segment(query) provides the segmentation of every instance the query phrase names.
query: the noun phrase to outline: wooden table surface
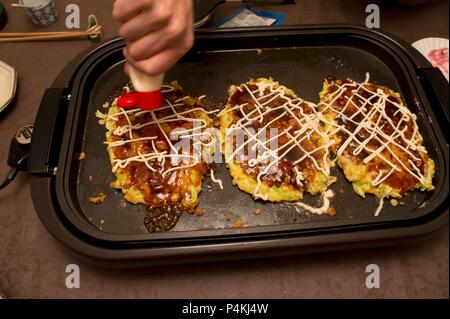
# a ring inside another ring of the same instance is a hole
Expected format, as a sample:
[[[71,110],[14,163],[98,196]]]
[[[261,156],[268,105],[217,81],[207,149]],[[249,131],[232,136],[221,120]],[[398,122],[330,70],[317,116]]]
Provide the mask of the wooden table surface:
[[[137,298],[320,298],[380,298],[431,297],[448,298],[449,237],[447,228],[426,242],[405,247],[380,248],[310,255],[202,264],[151,267],[138,270],[115,270],[98,268],[85,263],[72,256],[53,239],[40,222],[32,204],[27,176],[22,172],[12,184],[0,192],[0,292],[11,298],[31,297],[35,298],[114,297]],[[0,115],[0,177],[5,176],[8,170],[6,163],[9,141],[19,128],[27,124],[33,123],[42,94],[66,64],[74,57],[92,44],[87,41],[79,41],[0,44],[0,59],[16,68],[19,78],[16,102],[8,113]],[[296,5],[265,7],[270,10],[288,13],[286,24],[339,23],[363,24],[366,16],[365,8],[368,3],[378,2],[381,10],[381,27],[411,43],[421,38],[434,36],[448,38],[449,20],[449,1],[437,1],[414,7],[395,6],[392,1],[322,0],[298,0]],[[103,26],[106,38],[116,35],[117,25],[111,18],[112,0],[56,0],[60,15],[57,24],[45,30],[64,30],[65,8],[68,3],[78,3],[81,9],[82,28],[87,28],[87,14],[95,14]],[[3,1],[8,10],[10,21],[4,32],[36,31],[23,10],[10,8],[11,0]],[[81,272],[81,288],[68,290],[65,285],[65,266],[72,263],[79,264]],[[365,288],[366,265],[376,263],[381,270],[381,286],[378,290]],[[241,4],[225,4],[218,8],[209,26],[235,11]]]

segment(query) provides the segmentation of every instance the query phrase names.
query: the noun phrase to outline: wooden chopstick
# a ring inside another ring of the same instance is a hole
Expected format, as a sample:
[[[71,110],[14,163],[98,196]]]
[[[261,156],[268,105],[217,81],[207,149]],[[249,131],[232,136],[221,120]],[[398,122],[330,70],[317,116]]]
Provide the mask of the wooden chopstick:
[[[84,31],[63,31],[61,32],[40,32],[20,33],[0,33],[0,38],[19,37],[29,37],[42,36],[57,35],[74,34],[82,32],[86,32]]]
[[[52,40],[65,39],[83,37],[88,37],[93,35],[97,35],[101,34],[102,30],[101,26],[98,25],[85,31],[73,31],[51,32],[39,32],[17,33],[0,33],[0,42],[24,42],[29,41]]]
[[[43,36],[31,37],[25,37],[5,38],[0,38],[0,43],[3,42],[30,42],[34,41],[51,40],[57,40],[64,39],[77,38],[100,34],[101,33],[88,33],[84,34],[76,34],[56,35]]]
[[[96,26],[90,28],[83,31],[64,31],[44,32],[33,32],[13,33],[0,33],[0,38],[7,37],[23,37],[42,36],[53,35],[68,34],[72,34],[90,32],[94,32],[101,31],[101,27],[100,25],[96,25]]]

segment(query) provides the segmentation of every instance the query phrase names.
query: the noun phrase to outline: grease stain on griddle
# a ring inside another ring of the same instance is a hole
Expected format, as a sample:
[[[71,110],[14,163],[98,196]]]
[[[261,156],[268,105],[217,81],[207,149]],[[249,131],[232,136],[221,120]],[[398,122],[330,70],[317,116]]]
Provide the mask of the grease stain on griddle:
[[[149,232],[162,232],[167,231],[171,229],[175,226],[183,212],[178,206],[167,206],[165,207],[157,207],[153,208],[151,207],[147,207],[145,212],[144,219],[144,224]]]

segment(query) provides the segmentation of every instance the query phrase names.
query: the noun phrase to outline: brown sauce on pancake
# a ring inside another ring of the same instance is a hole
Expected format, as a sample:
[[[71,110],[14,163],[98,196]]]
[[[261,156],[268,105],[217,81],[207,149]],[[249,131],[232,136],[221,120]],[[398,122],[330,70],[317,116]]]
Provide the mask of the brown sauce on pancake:
[[[310,130],[306,132],[311,135],[305,139],[303,134],[297,138],[301,147],[296,146],[289,150],[285,156],[276,163],[275,173],[264,174],[260,179],[265,182],[270,186],[290,185],[298,189],[306,189],[296,184],[296,174],[294,166],[308,177],[313,178],[316,171],[311,159],[307,157],[295,165],[293,163],[305,155],[304,151],[311,152],[310,156],[320,163],[323,159],[326,150],[316,150],[321,146],[322,142],[319,136]],[[281,150],[278,153],[284,153],[285,149],[281,149],[286,143],[292,143],[292,136],[296,135],[296,131],[300,130],[302,126],[293,116],[290,112],[287,112],[282,106],[286,103],[286,99],[271,93],[270,88],[266,88],[263,92],[263,96],[257,101],[262,105],[261,112],[270,111],[263,115],[262,122],[257,118],[257,114],[252,114],[256,118],[251,121],[246,121],[244,125],[247,128],[251,128],[256,132],[275,119],[266,129],[267,136],[266,141],[270,139],[270,128],[275,128],[280,133],[287,130],[290,135],[282,134],[278,136],[278,146]],[[248,90],[242,86],[229,97],[229,105],[232,107],[239,105],[243,105],[242,110],[233,110],[233,116],[237,121],[245,117],[242,112],[248,114],[254,110],[257,106],[256,102]],[[305,116],[315,112],[308,103],[292,95],[286,94],[286,97],[295,102],[296,106],[290,110],[298,119],[302,120]],[[265,168],[266,164],[264,163],[259,164],[255,167],[250,167],[247,157],[240,164],[246,174],[256,179],[259,173]],[[258,90],[258,84],[246,84],[249,90],[253,92]],[[233,143],[234,150],[238,147],[234,138]]]
[[[415,132],[416,123],[412,113],[404,115],[398,105],[403,105],[402,100],[387,88],[368,83],[358,84],[349,80],[330,80],[327,90],[325,100],[321,102],[324,106],[333,101],[335,102],[325,112],[335,112],[338,125],[346,129],[339,130],[337,134],[341,141],[341,146],[348,138],[353,138],[343,153],[350,157],[357,163],[366,164],[369,172],[389,171],[393,168],[385,162],[389,161],[399,169],[393,172],[382,182],[396,189],[400,189],[402,193],[417,188],[419,182],[417,178],[408,172],[405,167],[414,173],[416,168],[423,174],[425,170],[425,162],[426,154],[422,151],[411,147]],[[387,160],[382,160],[378,157],[367,163],[363,162],[372,152],[380,149],[380,155]],[[373,128],[368,128],[360,123],[369,120],[376,128],[377,132],[373,135]],[[384,116],[376,108],[378,103],[382,104],[382,111]],[[364,143],[370,151],[359,146]],[[339,89],[341,93],[337,99],[335,95]],[[415,167],[409,162],[412,159]],[[406,150],[413,155],[408,155],[405,151]],[[392,143],[393,136],[396,144]],[[349,135],[354,133],[354,137]],[[400,130],[402,134],[398,135]]]

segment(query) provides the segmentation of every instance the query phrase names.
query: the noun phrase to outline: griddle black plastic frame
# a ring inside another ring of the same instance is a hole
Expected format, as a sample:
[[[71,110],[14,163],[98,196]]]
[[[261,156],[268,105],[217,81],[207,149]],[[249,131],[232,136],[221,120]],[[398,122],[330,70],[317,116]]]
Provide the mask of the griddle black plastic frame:
[[[431,143],[439,149],[436,160],[441,176],[432,200],[426,206],[406,216],[385,216],[375,220],[339,221],[332,223],[313,222],[309,224],[307,229],[303,229],[297,224],[279,225],[234,229],[202,230],[174,233],[122,235],[102,232],[81,218],[77,211],[77,205],[67,188],[67,181],[74,152],[75,131],[81,119],[79,113],[79,94],[90,94],[83,91],[84,81],[96,70],[105,69],[124,58],[120,55],[124,44],[120,39],[112,39],[82,54],[63,70],[42,102],[36,120],[29,165],[30,172],[34,174],[31,180],[31,189],[34,205],[41,220],[47,228],[61,243],[77,253],[95,260],[100,264],[135,265],[197,261],[289,254],[376,245],[384,239],[385,243],[397,243],[402,238],[409,238],[430,233],[448,224],[448,145],[440,128],[426,123]],[[204,30],[197,32],[197,42],[191,54],[196,51],[250,49],[265,47],[293,47],[300,40],[310,46],[326,44],[331,45],[340,43],[344,40],[370,42],[372,49],[386,61],[404,72],[403,77],[419,99],[424,112],[432,123],[440,123],[444,129],[448,124],[448,90],[442,84],[444,77],[417,53],[392,36],[358,27],[334,26],[312,26],[223,30],[218,31]],[[54,137],[62,137],[60,148]],[[55,90],[60,90],[61,96],[54,96]],[[65,114],[66,120],[60,119]]]

